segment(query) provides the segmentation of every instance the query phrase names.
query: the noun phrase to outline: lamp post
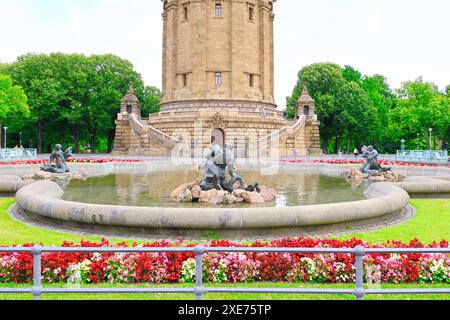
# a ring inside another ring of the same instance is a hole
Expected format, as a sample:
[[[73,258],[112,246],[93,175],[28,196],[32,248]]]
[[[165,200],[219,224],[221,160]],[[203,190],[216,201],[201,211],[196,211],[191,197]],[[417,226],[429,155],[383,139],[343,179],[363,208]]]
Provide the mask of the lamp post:
[[[433,130],[431,127],[429,130],[429,162],[431,162],[432,152],[431,153],[432,149],[432,134]]]
[[[433,130],[431,127],[429,130],[430,134],[429,135],[429,139],[430,153],[432,149],[432,134]]]
[[[20,136],[19,143],[19,147],[22,147],[22,132],[19,132],[19,138]]]
[[[7,146],[7,138],[6,140],[7,136],[7,131],[8,127],[4,127],[4,145],[6,150]]]
[[[90,137],[91,135],[91,154],[94,154],[94,147],[95,149],[94,142],[94,136],[91,132]]]
[[[405,142],[406,142],[403,138],[401,141],[401,151],[405,151]]]
[[[434,131],[433,140],[433,150],[436,150],[436,141],[437,131]]]
[[[420,133],[417,133],[417,149],[419,152],[420,148]]]

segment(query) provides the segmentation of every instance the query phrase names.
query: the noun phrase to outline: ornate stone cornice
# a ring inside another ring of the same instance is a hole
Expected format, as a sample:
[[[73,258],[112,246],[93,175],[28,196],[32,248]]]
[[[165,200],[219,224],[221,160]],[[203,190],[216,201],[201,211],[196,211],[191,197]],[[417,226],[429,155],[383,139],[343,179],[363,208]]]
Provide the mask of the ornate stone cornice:
[[[212,116],[211,120],[207,122],[210,129],[215,129],[213,128],[222,129],[227,129],[228,125],[227,121],[225,119],[224,115],[218,112]]]

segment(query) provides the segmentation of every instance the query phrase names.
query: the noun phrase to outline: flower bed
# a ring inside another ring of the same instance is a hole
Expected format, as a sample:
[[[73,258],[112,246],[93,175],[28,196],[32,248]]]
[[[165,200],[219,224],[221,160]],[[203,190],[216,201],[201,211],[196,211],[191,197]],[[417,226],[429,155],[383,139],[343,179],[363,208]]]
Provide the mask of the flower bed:
[[[388,161],[380,160],[382,161],[378,161],[380,165],[387,166],[398,166],[419,167],[438,167],[438,165],[432,164],[412,163],[408,162]],[[340,165],[363,164],[364,164],[366,160],[315,160],[311,162],[314,163],[323,164]],[[298,160],[283,160],[282,163],[308,163],[308,161]]]
[[[191,253],[91,253],[45,253],[42,257],[43,283],[94,284],[105,283],[190,283],[195,281],[195,255]],[[355,257],[351,254],[290,254],[268,253],[205,253],[203,275],[205,282],[214,283],[269,282],[326,283],[353,283],[355,279]],[[365,280],[369,283],[450,283],[450,256],[443,254],[392,254],[372,254],[365,257]],[[374,246],[357,239],[345,241],[301,238],[293,239],[285,238],[266,243],[256,242],[248,246],[254,247],[325,248],[353,248],[361,244],[367,248],[382,247],[397,248],[426,247],[415,239],[408,244],[394,241]],[[28,283],[32,281],[32,256],[28,253],[0,253],[0,283]],[[113,247],[106,239],[99,243],[83,242],[79,244],[65,242],[62,247]],[[165,242],[146,243],[142,247],[194,247],[178,241],[173,243]],[[226,241],[214,241],[208,244],[211,247],[242,247],[243,245]],[[428,247],[449,248],[449,242],[443,240]],[[114,247],[126,247],[125,242]]]
[[[145,161],[140,160],[118,159],[105,159],[75,158],[71,158],[66,160],[66,162],[71,163],[90,163],[94,164],[107,163],[141,163]],[[23,161],[1,162],[0,161],[0,165],[44,165],[48,163],[48,160],[25,160]]]

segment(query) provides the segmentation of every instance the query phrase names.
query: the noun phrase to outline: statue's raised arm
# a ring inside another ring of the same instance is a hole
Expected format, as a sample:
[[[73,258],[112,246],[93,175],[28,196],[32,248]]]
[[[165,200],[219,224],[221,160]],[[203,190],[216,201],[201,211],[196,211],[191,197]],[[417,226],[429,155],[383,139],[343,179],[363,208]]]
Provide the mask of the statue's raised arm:
[[[64,153],[64,156],[65,160],[66,160],[73,156],[73,149],[74,148],[70,147],[69,148],[68,147]]]

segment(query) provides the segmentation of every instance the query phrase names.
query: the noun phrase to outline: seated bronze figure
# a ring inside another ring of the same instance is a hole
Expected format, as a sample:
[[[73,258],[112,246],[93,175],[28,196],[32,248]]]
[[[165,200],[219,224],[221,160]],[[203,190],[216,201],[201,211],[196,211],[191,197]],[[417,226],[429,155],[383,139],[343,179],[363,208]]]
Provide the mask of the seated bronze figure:
[[[236,182],[239,182],[241,189],[245,189],[248,191],[260,191],[258,184],[251,186],[246,186],[243,178],[236,173],[234,162],[234,151],[232,145],[225,144],[223,150],[219,145],[212,143],[205,157],[205,176],[200,186],[205,192],[213,189],[220,190],[225,190],[231,193]],[[226,176],[227,168],[231,179],[227,180]]]
[[[48,164],[45,166],[41,167],[41,170],[44,171],[52,173],[66,173],[71,172],[66,163],[66,160],[72,156],[72,147],[71,147],[67,149],[63,153],[62,148],[62,147],[59,143],[55,147],[54,151],[52,153],[49,158]]]

